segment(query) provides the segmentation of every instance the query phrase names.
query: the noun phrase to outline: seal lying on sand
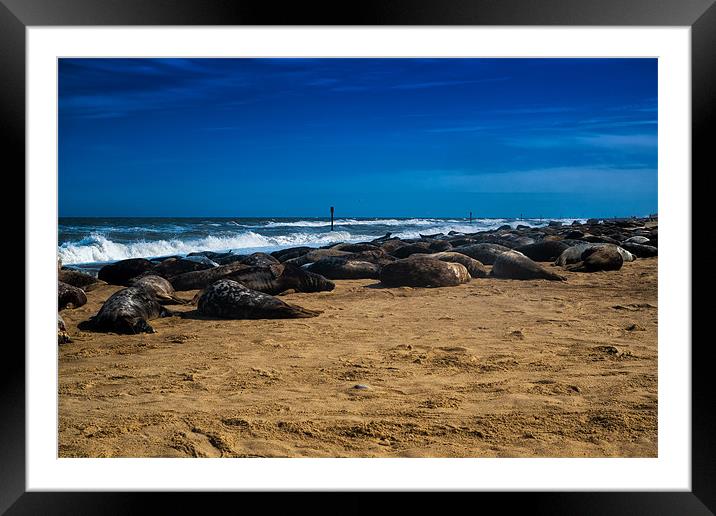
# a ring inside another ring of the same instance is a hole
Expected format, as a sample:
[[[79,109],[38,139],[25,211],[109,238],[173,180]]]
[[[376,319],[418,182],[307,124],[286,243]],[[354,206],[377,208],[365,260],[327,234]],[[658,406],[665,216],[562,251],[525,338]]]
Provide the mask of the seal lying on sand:
[[[499,255],[495,261],[490,275],[495,278],[508,279],[528,280],[533,279],[543,279],[557,281],[564,281],[566,278],[547,270],[526,256],[516,251],[509,251]]]
[[[466,268],[458,263],[451,263],[429,258],[412,257],[384,265],[381,269],[379,277],[381,282],[386,286],[391,287],[407,286],[416,287],[432,287],[457,286],[470,280],[470,276]]]
[[[106,282],[98,279],[91,275],[79,271],[67,269],[58,270],[58,280],[67,284],[82,289],[86,292],[90,291],[102,285],[106,285]]]
[[[622,244],[625,249],[640,258],[644,258],[653,257],[658,255],[658,248],[650,245],[641,244],[630,242],[626,242]]]
[[[276,263],[266,267],[250,267],[239,270],[223,277],[236,281],[250,289],[273,295],[292,289],[298,292],[309,292],[331,291],[335,288],[335,284],[324,277],[289,263]]]
[[[114,263],[103,266],[98,273],[98,279],[105,281],[110,284],[116,285],[127,286],[130,284],[130,280],[144,273],[153,269],[155,265],[150,261],[143,258],[135,258],[118,261]]]
[[[315,249],[314,248],[304,246],[300,247],[296,247],[275,251],[270,254],[281,262],[283,262],[290,259],[299,257]]]
[[[77,308],[83,306],[88,301],[85,292],[81,289],[58,280],[58,311],[67,308]]]
[[[487,271],[481,262],[461,253],[448,251],[431,254],[412,255],[411,258],[420,258],[437,259],[441,261],[455,263],[459,263],[466,267],[471,278],[482,278],[487,277]]]
[[[474,244],[456,247],[451,250],[468,256],[479,261],[484,264],[489,265],[494,264],[495,260],[503,253],[512,250],[509,248],[498,244],[488,243],[477,243],[479,244]]]
[[[618,246],[612,244],[596,243],[598,244],[587,243],[585,244],[579,244],[568,248],[558,257],[554,264],[560,266],[564,266],[581,262],[584,252],[590,249],[596,249],[602,247],[615,247],[622,257],[624,262],[634,261],[635,257],[628,251]]]
[[[172,257],[164,260],[155,266],[151,272],[157,275],[168,279],[181,274],[200,270],[204,270],[216,267],[216,263],[208,259],[207,262],[192,259],[176,258]]]
[[[565,268],[572,271],[582,271],[586,272],[605,271],[617,270],[621,269],[624,261],[616,246],[610,245],[588,248],[582,253],[582,261],[575,264],[569,265]]]
[[[315,317],[322,312],[309,310],[297,306],[288,304],[273,296],[249,289],[237,282],[229,279],[221,279],[208,287],[199,298],[197,309],[198,313],[204,316],[234,319],[292,318],[300,318]]]
[[[126,334],[155,333],[154,329],[149,325],[148,321],[160,317],[164,317],[172,315],[167,309],[160,305],[150,291],[142,287],[134,286],[119,290],[104,303],[96,315],[78,325],[79,329],[84,330],[105,331]]]
[[[232,273],[240,270],[249,268],[249,266],[238,261],[230,264],[203,270],[184,273],[171,278],[170,281],[176,291],[184,291],[189,290],[202,289],[214,282]]]
[[[306,266],[306,270],[320,275],[331,280],[338,279],[377,279],[379,274],[380,266],[376,264],[365,261],[355,260],[351,258],[337,257],[326,257]]]
[[[160,303],[167,304],[185,304],[189,301],[180,298],[175,295],[175,291],[171,283],[164,278],[156,275],[148,274],[132,280],[132,286],[144,288],[148,290]]]
[[[298,257],[287,260],[282,260],[283,263],[290,263],[298,266],[302,266],[306,264],[315,262],[324,257],[337,256],[346,256],[352,254],[348,252],[334,249],[316,249]]]
[[[265,267],[274,264],[280,264],[279,260],[269,254],[257,252],[250,255],[242,259],[241,262],[246,265],[252,266]]]
[[[527,245],[516,247],[515,250],[520,252],[532,260],[540,262],[552,262],[558,258],[569,246],[561,241],[551,240],[543,240],[543,241]]]

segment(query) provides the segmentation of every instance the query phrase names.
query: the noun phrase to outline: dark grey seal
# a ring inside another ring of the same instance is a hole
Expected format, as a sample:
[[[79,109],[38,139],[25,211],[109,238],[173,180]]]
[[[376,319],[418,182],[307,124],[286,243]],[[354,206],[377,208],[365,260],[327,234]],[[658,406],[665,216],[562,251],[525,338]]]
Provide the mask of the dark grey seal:
[[[524,255],[515,251],[509,251],[499,255],[495,261],[490,275],[495,278],[508,279],[528,280],[535,279],[543,279],[555,281],[563,281],[567,278],[549,271],[540,265]]]
[[[426,242],[417,242],[419,243],[409,244],[398,248],[389,253],[395,257],[399,259],[403,259],[408,257],[414,254],[431,254],[437,251],[430,248],[430,243]]]
[[[370,251],[379,250],[380,248],[379,246],[374,244],[368,243],[343,243],[332,246],[331,249],[333,249],[353,253],[357,253],[366,251]]]
[[[96,315],[78,325],[78,329],[85,330],[113,332],[124,334],[155,333],[154,329],[149,325],[148,321],[160,317],[164,317],[172,315],[169,311],[160,304],[150,291],[144,288],[135,286],[122,289],[113,294],[102,306]]]
[[[200,260],[181,258],[167,258],[155,266],[151,272],[164,278],[169,279],[184,273],[208,269],[216,267],[217,264],[205,257],[201,256],[206,261]]]
[[[582,261],[572,265],[567,265],[567,269],[573,271],[593,272],[600,271],[611,271],[621,269],[624,261],[616,246],[610,245],[588,248],[582,254]]]
[[[229,279],[222,279],[209,286],[198,299],[197,308],[198,313],[204,316],[232,319],[298,318],[314,317],[322,313],[319,311],[308,310],[298,306],[289,304],[271,295],[249,289],[237,282]]]
[[[490,243],[477,243],[479,244],[474,244],[456,247],[453,247],[452,251],[467,255],[468,256],[479,261],[484,264],[489,265],[494,264],[495,260],[502,254],[512,249],[498,244]]]
[[[647,245],[630,242],[625,242],[620,245],[628,251],[640,258],[654,257],[658,255],[658,248],[650,245]]]
[[[157,275],[148,274],[132,280],[132,286],[144,288],[150,292],[161,304],[185,304],[189,301],[180,298],[176,296],[175,291],[171,283],[166,279]]]
[[[129,286],[130,280],[144,273],[153,269],[155,264],[150,261],[143,258],[133,258],[106,265],[101,268],[98,273],[98,279],[105,281],[110,284],[114,285]]]
[[[301,247],[297,247],[280,250],[270,253],[273,257],[277,258],[281,263],[289,259],[296,258],[305,254],[315,249],[315,248],[303,246]]]
[[[523,254],[534,261],[541,262],[554,262],[569,246],[561,241],[553,240],[544,240],[532,244],[516,247],[515,250]]]
[[[635,257],[628,251],[618,246],[614,246],[613,244],[606,244],[602,243],[594,244],[587,243],[585,244],[579,244],[568,248],[558,257],[554,264],[560,266],[564,266],[578,263],[583,261],[583,255],[587,250],[600,248],[603,247],[615,247],[622,257],[624,262],[634,261]]]
[[[391,287],[407,286],[416,287],[434,287],[457,286],[470,280],[470,276],[466,268],[458,263],[451,263],[429,258],[413,257],[387,264],[382,267],[379,276],[380,281],[386,286]]]
[[[299,267],[317,261],[322,258],[333,256],[346,256],[352,254],[350,252],[333,249],[316,249],[298,257],[282,261],[282,263],[290,263]]]
[[[335,284],[324,277],[289,263],[276,263],[266,267],[250,267],[236,271],[225,276],[223,278],[236,281],[248,288],[268,294],[275,295],[290,289],[300,292],[310,293],[324,291],[331,291],[335,288]]]
[[[249,268],[249,266],[237,261],[230,264],[203,270],[184,273],[173,277],[169,280],[176,291],[181,291],[202,289],[214,282],[232,273],[240,270]]]
[[[377,279],[379,274],[380,266],[376,264],[351,258],[337,257],[326,257],[306,266],[306,270],[320,275],[331,280],[342,279]]]
[[[106,285],[107,283],[89,274],[79,271],[68,269],[61,269],[58,273],[58,280],[72,286],[83,289],[86,292],[90,291],[102,285]]]
[[[58,310],[62,310],[66,308],[77,308],[83,306],[88,301],[85,292],[81,289],[58,280]]]

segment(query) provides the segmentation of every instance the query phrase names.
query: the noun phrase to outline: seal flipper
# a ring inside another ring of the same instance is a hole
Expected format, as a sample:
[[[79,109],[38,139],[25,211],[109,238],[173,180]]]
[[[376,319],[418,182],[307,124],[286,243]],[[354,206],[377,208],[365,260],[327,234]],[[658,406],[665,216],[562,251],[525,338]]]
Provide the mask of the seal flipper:
[[[91,316],[88,320],[83,321],[78,324],[77,328],[82,331],[91,331],[96,329],[96,321],[95,316]]]

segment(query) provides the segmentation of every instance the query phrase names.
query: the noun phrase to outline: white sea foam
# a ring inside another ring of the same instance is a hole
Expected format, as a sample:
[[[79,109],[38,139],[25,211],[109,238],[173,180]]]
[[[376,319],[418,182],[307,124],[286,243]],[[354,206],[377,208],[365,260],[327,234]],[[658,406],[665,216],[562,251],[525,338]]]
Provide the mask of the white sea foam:
[[[67,242],[58,247],[58,252],[64,264],[78,264],[115,261],[130,258],[167,256],[168,255],[181,255],[197,251],[221,251],[251,249],[267,250],[300,245],[317,246],[338,242],[355,241],[373,238],[365,235],[352,235],[348,232],[340,231],[318,234],[296,233],[280,236],[266,236],[249,231],[230,236],[208,236],[203,238],[186,240],[177,239],[121,243],[115,242],[98,233],[94,233],[90,236],[75,242]]]
[[[334,226],[427,226],[436,225],[437,219],[371,219],[367,220],[349,219],[334,219]],[[273,228],[282,227],[330,227],[330,220],[303,220],[294,222],[272,221],[262,226],[252,226],[255,227],[269,227]],[[455,220],[441,220],[441,222],[463,222],[455,218]]]

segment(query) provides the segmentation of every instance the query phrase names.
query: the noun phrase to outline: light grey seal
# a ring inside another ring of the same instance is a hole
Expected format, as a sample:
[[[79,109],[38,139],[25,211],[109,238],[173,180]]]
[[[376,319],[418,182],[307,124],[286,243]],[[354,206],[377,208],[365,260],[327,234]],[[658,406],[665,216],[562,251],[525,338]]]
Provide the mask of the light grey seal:
[[[524,255],[515,251],[509,251],[499,255],[495,261],[490,275],[495,278],[508,279],[528,280],[535,279],[543,279],[555,281],[564,281],[566,278],[547,270],[540,265]]]
[[[197,312],[203,316],[233,319],[297,318],[315,317],[322,312],[309,310],[295,305],[291,305],[271,295],[249,289],[237,282],[229,279],[221,279],[208,287],[199,298],[197,305]]]
[[[149,325],[148,321],[160,317],[166,317],[173,314],[161,305],[148,289],[134,286],[122,289],[113,294],[102,306],[96,315],[78,325],[79,329],[86,330],[114,332],[124,334],[155,333],[154,329]]]
[[[132,280],[132,286],[144,288],[148,290],[161,304],[185,304],[189,301],[180,298],[176,296],[175,291],[171,283],[166,279],[157,275],[148,274]]]

